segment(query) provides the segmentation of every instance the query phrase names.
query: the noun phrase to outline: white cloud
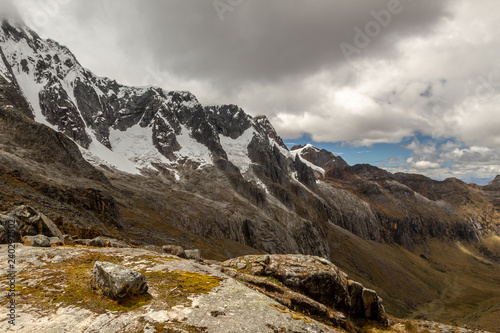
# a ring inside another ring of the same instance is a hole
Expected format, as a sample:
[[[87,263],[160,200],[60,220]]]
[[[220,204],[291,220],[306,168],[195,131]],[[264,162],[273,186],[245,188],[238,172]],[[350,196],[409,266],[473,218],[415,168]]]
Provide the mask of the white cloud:
[[[440,164],[428,161],[419,161],[414,163],[414,167],[419,170],[423,170],[434,169],[440,168]]]
[[[482,146],[474,146],[466,147],[454,141],[447,141],[440,144],[434,141],[423,143],[416,140],[403,148],[410,149],[413,153],[406,161],[406,163],[400,165],[387,167],[388,171],[395,172],[420,173],[435,179],[443,179],[451,177],[455,177],[468,181],[475,181],[478,179],[487,179],[491,180],[495,175],[500,174],[500,149]]]

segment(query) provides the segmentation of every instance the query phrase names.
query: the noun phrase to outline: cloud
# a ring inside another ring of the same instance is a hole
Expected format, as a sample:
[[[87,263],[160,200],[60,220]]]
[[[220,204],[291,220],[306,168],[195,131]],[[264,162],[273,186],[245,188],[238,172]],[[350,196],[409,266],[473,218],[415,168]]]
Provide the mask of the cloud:
[[[19,13],[17,9],[17,8],[12,1],[13,0],[0,0],[0,18],[5,17],[14,17],[18,18],[19,17]]]
[[[428,161],[419,161],[414,163],[414,167],[419,170],[425,170],[432,169],[436,169],[440,167],[440,164]]]
[[[394,165],[387,167],[390,171],[395,172],[422,173],[432,178],[439,179],[454,177],[462,179],[466,181],[474,181],[477,179],[492,179],[495,175],[500,174],[500,149],[482,146],[472,146],[468,147],[453,140],[449,140],[441,143],[431,140],[424,143],[415,140],[404,147],[412,151],[412,155],[406,159],[406,163],[394,167]]]
[[[222,1],[232,7],[221,16],[211,1],[185,0],[99,0],[34,2],[30,0],[15,0],[25,20],[44,37],[51,37],[70,47],[82,64],[100,75],[112,77],[125,84],[138,85],[158,85],[169,90],[190,89],[202,103],[235,103],[253,115],[266,114],[283,137],[292,140],[307,134],[315,141],[340,143],[356,146],[368,146],[378,143],[397,143],[418,133],[438,141],[447,138],[458,145],[456,152],[436,143],[433,152],[419,151],[430,147],[415,147],[413,164],[409,164],[408,169],[444,175],[444,167],[452,174],[497,172],[500,143],[500,38],[498,3],[494,0],[418,1],[402,0],[340,1],[318,0],[252,0],[237,2]],[[349,45],[358,50],[347,56],[341,45]]]

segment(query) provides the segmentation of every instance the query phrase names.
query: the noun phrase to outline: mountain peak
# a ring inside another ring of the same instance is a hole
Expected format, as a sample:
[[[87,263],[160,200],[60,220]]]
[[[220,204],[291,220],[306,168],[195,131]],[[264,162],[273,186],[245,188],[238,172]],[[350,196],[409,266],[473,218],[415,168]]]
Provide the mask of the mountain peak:
[[[265,129],[268,136],[275,141],[278,145],[287,150],[288,150],[288,148],[284,143],[282,139],[277,133],[274,127],[269,120],[266,115],[259,115],[254,118],[257,123]]]
[[[341,157],[337,156],[330,152],[324,149],[319,149],[312,145],[309,143],[305,145],[296,145],[291,149],[295,154],[299,154],[302,158],[319,167],[324,169],[326,171],[338,166],[346,166],[348,165]]]

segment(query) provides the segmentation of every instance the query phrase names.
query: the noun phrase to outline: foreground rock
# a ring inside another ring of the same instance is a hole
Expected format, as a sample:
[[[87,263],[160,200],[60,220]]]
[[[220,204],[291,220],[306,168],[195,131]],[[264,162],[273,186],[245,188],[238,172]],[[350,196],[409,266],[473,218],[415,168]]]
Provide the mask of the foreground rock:
[[[365,288],[360,284],[348,279],[347,275],[326,259],[318,257],[303,255],[258,255],[256,256],[246,256],[229,260],[221,264],[225,267],[235,268],[244,273],[255,276],[270,277],[295,292],[304,295],[324,306],[312,303],[308,306],[305,301],[293,294],[290,294],[292,298],[291,306],[297,305],[296,302],[300,301],[302,305],[310,308],[308,312],[325,317],[331,321],[334,317],[338,323],[344,323],[342,316],[337,315],[333,316],[323,308],[340,311],[348,316],[365,319],[375,320],[383,324],[387,324],[386,314],[382,305],[382,299],[372,290]],[[264,281],[251,278],[249,282],[267,288],[270,284]],[[275,285],[271,289],[280,288]]]
[[[185,257],[188,259],[201,260],[201,252],[199,249],[195,249],[193,250],[185,250]]]
[[[51,242],[50,238],[44,235],[38,235],[34,236],[27,236],[23,237],[23,243],[25,246],[42,247],[51,247]]]
[[[165,253],[171,254],[177,256],[181,258],[185,258],[185,252],[183,248],[184,247],[173,245],[166,245],[162,247],[162,248]]]
[[[94,289],[99,289],[108,297],[114,300],[120,300],[130,298],[147,293],[148,289],[146,278],[140,273],[125,267],[108,262],[96,261],[93,270],[93,275],[91,284]]]
[[[106,247],[106,244],[104,240],[100,237],[96,237],[96,238],[89,240],[87,243],[88,246],[99,247]]]
[[[14,330],[20,332],[177,332],[230,333],[257,332],[317,332],[330,333],[339,331],[288,309],[271,298],[220,272],[217,263],[209,265],[191,260],[179,260],[170,255],[134,248],[108,248],[64,247],[39,248],[20,246],[16,247],[17,269],[16,281],[21,287],[21,292],[29,297],[19,295],[19,306],[15,309],[19,315],[16,319],[16,326],[12,327],[6,320],[0,320],[0,332]],[[129,303],[123,306],[92,290],[88,282],[92,272],[94,261],[115,261],[128,268],[143,273],[148,283],[148,294],[138,297],[139,301]],[[0,244],[0,256],[7,257],[8,246]],[[0,293],[0,304],[8,301],[7,293]],[[1,279],[0,288],[7,289],[8,279]],[[6,275],[7,267],[0,265],[0,275]],[[47,307],[47,299],[52,301]]]

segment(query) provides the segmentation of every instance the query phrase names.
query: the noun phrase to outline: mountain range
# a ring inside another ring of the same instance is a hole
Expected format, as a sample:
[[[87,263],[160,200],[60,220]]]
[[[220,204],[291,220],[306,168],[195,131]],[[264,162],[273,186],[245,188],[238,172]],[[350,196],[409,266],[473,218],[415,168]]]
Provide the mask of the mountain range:
[[[205,257],[220,260],[248,254],[273,253],[298,253],[325,257],[384,297],[387,312],[400,316],[415,316],[492,330],[499,329],[500,298],[500,175],[485,186],[465,183],[453,177],[440,182],[417,174],[392,173],[368,164],[350,166],[341,157],[309,145],[288,149],[266,116],[252,117],[236,105],[202,105],[191,92],[166,90],[156,87],[127,87],[111,79],[99,77],[81,65],[69,49],[50,39],[42,39],[19,20],[1,19],[0,36],[0,211],[8,211],[20,205],[30,205],[51,218],[64,233],[83,238],[90,234],[110,236],[137,245],[155,245],[174,244],[201,249]]]

